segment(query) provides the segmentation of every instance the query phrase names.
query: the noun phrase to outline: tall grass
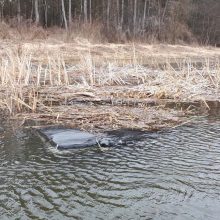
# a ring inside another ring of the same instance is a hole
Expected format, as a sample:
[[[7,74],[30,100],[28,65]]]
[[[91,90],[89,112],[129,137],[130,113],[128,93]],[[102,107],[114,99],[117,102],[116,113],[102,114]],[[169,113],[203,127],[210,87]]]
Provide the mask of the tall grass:
[[[8,22],[9,23],[0,22],[0,39],[6,40],[21,41],[45,40],[57,42],[63,41],[64,42],[69,42],[73,41],[77,39],[89,39],[92,43],[103,42],[107,42],[107,38],[103,34],[103,25],[97,22],[93,22],[92,24],[86,23],[88,24],[81,24],[77,21],[72,23],[71,27],[66,31],[59,27],[55,26],[50,28],[44,29],[43,27],[35,25],[34,23],[29,20],[24,21],[20,23],[13,19]]]
[[[139,59],[135,46],[133,44],[129,62],[121,62],[121,54],[116,50],[111,60],[105,59],[94,59],[92,52],[87,50],[80,50],[76,53],[78,58],[76,62],[67,62],[62,53],[47,51],[46,49],[44,56],[37,57],[33,49],[20,46],[13,48],[5,48],[4,53],[2,53],[0,61],[0,105],[8,110],[12,114],[17,112],[30,111],[35,112],[43,102],[38,90],[43,89],[50,92],[50,88],[75,87],[80,86],[80,88],[114,88],[115,86],[123,88],[128,88],[131,90],[140,91],[158,98],[167,98],[187,100],[218,98],[220,93],[219,89],[220,83],[220,65],[219,58],[213,59],[206,58],[200,59],[200,63],[196,63],[190,58],[173,61],[165,58],[162,63],[160,59],[155,59],[152,64],[143,65],[143,60]],[[108,49],[112,49],[103,47],[99,50]]]

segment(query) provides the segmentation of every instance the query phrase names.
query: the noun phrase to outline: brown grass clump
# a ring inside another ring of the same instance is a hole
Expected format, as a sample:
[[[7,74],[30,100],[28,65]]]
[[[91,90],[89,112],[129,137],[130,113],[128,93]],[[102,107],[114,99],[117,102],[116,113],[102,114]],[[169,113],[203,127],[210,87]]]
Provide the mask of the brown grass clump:
[[[9,28],[7,24],[3,22],[0,22],[0,38],[3,39],[11,39],[12,35],[13,37],[12,32],[11,34]]]
[[[43,27],[38,27],[32,24],[30,25],[27,24],[27,22],[23,24],[13,23],[7,24],[3,22],[0,22],[0,39],[7,40],[13,40],[15,41],[22,40],[26,41],[38,39],[39,40],[46,39],[47,37],[47,31],[42,28]]]

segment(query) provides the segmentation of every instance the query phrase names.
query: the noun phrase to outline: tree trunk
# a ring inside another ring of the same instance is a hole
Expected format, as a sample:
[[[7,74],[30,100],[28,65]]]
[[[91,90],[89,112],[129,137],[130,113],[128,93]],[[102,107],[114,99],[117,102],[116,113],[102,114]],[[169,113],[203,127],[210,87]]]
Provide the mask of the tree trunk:
[[[124,19],[124,0],[122,0],[121,13],[121,27],[123,27]]]
[[[45,18],[45,27],[48,27],[48,9],[47,0],[45,0],[44,4],[45,10],[44,8]]]
[[[143,29],[145,29],[146,15],[147,1],[148,0],[145,0],[144,7],[143,17],[142,26],[143,31],[146,31]]]
[[[107,28],[109,31],[110,25],[110,0],[107,0]]]
[[[4,2],[3,1],[1,2],[0,0],[1,12],[1,21],[3,21],[4,17],[4,9],[3,11],[4,7]]]
[[[90,15],[89,13],[90,24],[92,24],[92,0],[90,0]]]
[[[34,18],[33,20],[34,10],[34,0],[32,0],[31,3],[31,9],[30,18],[33,22]]]
[[[69,26],[71,26],[72,22],[72,0],[69,0]]]
[[[137,0],[134,0],[134,9],[133,22],[133,35],[136,36],[136,26],[137,12]]]
[[[88,21],[88,15],[87,10],[88,12],[87,5],[87,0],[84,0],[84,22],[87,23]]]
[[[21,22],[21,5],[20,0],[18,0],[17,3],[17,18],[19,25]]]
[[[38,0],[35,0],[35,21],[36,25],[39,25],[40,20],[39,11],[39,4]]]
[[[61,4],[62,2],[62,14],[64,21],[65,28],[67,31],[68,28],[66,16],[65,5],[64,4],[64,0],[62,0]]]

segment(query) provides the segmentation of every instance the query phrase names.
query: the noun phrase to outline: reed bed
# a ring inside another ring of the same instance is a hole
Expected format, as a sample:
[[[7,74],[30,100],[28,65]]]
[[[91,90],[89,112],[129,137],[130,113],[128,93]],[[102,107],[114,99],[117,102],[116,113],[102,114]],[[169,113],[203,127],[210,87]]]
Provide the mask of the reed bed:
[[[78,48],[67,55],[69,48],[64,45],[57,49],[56,45],[45,45],[25,44],[6,47],[1,51],[0,70],[0,105],[2,109],[7,109],[9,113],[15,117],[34,118],[52,123],[69,123],[73,126],[88,129],[93,129],[97,128],[108,129],[120,128],[157,129],[161,127],[174,126],[182,121],[184,115],[193,113],[190,109],[171,109],[165,108],[167,99],[177,102],[201,102],[206,103],[207,99],[219,101],[220,94],[219,90],[220,82],[220,64],[218,55],[219,51],[214,49],[213,56],[202,57],[174,58],[168,56],[161,61],[161,57],[151,57],[151,61],[145,63],[140,48],[133,45],[127,49],[116,45],[104,46],[87,44],[84,48],[79,42]],[[212,53],[207,51],[203,54]]]

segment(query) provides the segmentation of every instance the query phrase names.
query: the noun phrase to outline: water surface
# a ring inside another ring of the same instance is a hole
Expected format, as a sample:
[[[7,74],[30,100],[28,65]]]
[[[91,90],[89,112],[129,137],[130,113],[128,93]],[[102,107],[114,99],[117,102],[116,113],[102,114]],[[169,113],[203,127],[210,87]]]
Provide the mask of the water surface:
[[[71,152],[58,152],[43,144],[39,138],[21,130],[13,132],[8,129],[0,139],[0,219],[113,219],[204,219],[219,219],[220,213],[220,124],[218,119],[212,120],[206,119],[197,123],[164,132],[142,135],[138,134],[129,138],[130,134],[123,138],[123,144],[119,143],[110,149],[102,152],[98,148],[79,150],[75,150]]]

